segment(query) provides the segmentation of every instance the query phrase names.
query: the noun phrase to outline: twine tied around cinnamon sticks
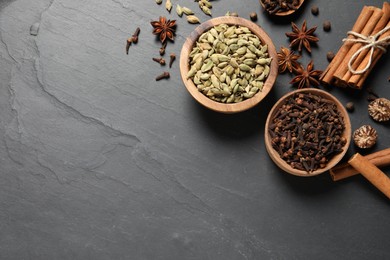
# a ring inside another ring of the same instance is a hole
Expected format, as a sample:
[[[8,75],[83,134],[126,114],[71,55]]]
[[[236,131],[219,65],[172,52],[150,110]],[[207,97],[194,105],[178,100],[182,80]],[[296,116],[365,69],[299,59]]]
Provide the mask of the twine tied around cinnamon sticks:
[[[372,6],[364,6],[355,23],[335,56],[321,76],[320,80],[323,85],[332,85],[342,87],[351,87],[357,89],[361,89],[365,81],[372,70],[385,51],[386,47],[390,46],[390,2],[384,2],[382,9]]]
[[[381,30],[377,33],[375,35],[367,36],[361,34],[350,30],[347,34],[357,38],[345,38],[341,41],[345,42],[364,43],[363,47],[359,48],[352,56],[349,61],[348,66],[349,71],[354,74],[362,74],[366,72],[371,66],[374,54],[375,47],[379,49],[384,53],[386,52],[386,47],[390,45],[390,36],[384,37],[386,38],[379,39],[384,33],[390,30],[390,25]],[[352,65],[356,59],[362,52],[367,49],[371,50],[370,51],[369,58],[368,62],[364,68],[360,70],[355,70]]]

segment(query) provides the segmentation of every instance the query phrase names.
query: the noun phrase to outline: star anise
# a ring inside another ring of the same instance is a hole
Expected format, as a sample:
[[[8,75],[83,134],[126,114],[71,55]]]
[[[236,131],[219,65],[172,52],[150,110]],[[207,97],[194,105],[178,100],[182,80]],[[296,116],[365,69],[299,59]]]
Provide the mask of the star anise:
[[[290,84],[294,84],[297,85],[298,89],[305,88],[310,88],[313,84],[313,86],[317,86],[321,83],[319,83],[319,78],[322,73],[322,71],[318,70],[313,70],[314,65],[312,60],[307,66],[306,71],[303,66],[299,65],[294,71],[296,75],[290,82]]]
[[[160,16],[158,21],[152,21],[151,24],[153,26],[154,30],[153,29],[153,34],[158,35],[161,42],[164,43],[167,39],[168,38],[173,41],[174,40],[176,25],[176,20],[167,20],[165,16]]]
[[[286,33],[286,36],[290,38],[290,47],[298,47],[298,51],[301,52],[302,50],[302,45],[306,48],[309,53],[311,53],[311,43],[314,43],[320,40],[319,39],[318,37],[314,36],[314,33],[317,28],[317,26],[314,27],[310,29],[307,29],[306,19],[304,21],[301,29],[299,29],[295,23],[291,22],[292,28],[292,32],[290,33]]]
[[[277,53],[279,69],[279,73],[282,73],[286,71],[286,68],[290,73],[299,66],[299,62],[297,61],[301,56],[296,54],[292,51],[289,49],[282,46],[280,52]]]

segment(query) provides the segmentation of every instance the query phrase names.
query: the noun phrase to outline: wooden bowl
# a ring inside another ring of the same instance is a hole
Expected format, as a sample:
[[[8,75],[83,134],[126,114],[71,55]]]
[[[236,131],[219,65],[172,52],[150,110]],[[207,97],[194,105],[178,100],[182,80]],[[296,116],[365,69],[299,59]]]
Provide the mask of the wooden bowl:
[[[270,15],[281,16],[286,16],[294,13],[301,7],[305,0],[299,0],[299,4],[295,10],[290,10],[282,12],[277,12],[272,14],[271,13],[267,11],[267,12],[271,14]],[[266,10],[265,7],[265,6],[262,1],[263,0],[259,0],[260,3],[264,10]]]
[[[343,105],[339,102],[337,98],[325,91],[318,89],[310,88],[306,88],[293,91],[287,94],[280,99],[273,107],[268,115],[266,122],[265,129],[265,144],[267,151],[269,155],[276,165],[280,167],[284,171],[297,176],[305,176],[305,177],[318,175],[329,170],[335,166],[344,156],[350,144],[351,140],[351,123],[347,112]],[[344,124],[345,128],[342,135],[346,140],[346,144],[342,147],[343,151],[338,154],[334,155],[327,164],[325,168],[318,169],[310,173],[302,170],[296,169],[289,165],[286,161],[281,158],[279,154],[272,146],[271,141],[271,137],[269,131],[269,127],[273,120],[275,115],[288,98],[297,93],[310,93],[330,100],[335,103],[340,113],[344,120]]]
[[[187,89],[194,99],[204,106],[214,111],[229,114],[241,112],[251,108],[258,104],[271,90],[278,74],[277,52],[272,41],[263,29],[251,21],[238,17],[225,16],[223,17],[213,18],[201,24],[189,35],[182,48],[180,56],[180,70],[182,79]],[[187,79],[187,75],[189,71],[189,55],[193,47],[200,35],[214,26],[219,25],[219,24],[238,25],[247,27],[249,29],[261,40],[262,44],[268,44],[268,49],[269,57],[273,57],[270,66],[270,72],[264,83],[263,89],[250,98],[238,103],[228,104],[215,101],[209,98],[199,91],[191,79]]]

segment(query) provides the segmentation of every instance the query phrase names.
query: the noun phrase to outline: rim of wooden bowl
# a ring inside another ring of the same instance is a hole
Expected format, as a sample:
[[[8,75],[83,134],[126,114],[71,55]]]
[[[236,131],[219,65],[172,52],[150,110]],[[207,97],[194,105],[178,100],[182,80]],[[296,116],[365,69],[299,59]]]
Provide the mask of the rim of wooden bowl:
[[[280,16],[286,16],[294,13],[301,7],[305,0],[300,0],[300,2],[296,10],[292,10],[281,12],[277,12],[273,14],[271,14],[267,10],[267,12],[271,15]],[[261,2],[263,1],[259,0],[260,4],[263,8],[265,11],[265,5]]]
[[[271,39],[265,31],[258,25],[246,19],[238,17],[225,16],[211,19],[199,25],[189,36],[186,40],[182,48],[180,56],[180,71],[183,82],[192,97],[202,105],[214,111],[229,114],[241,112],[249,109],[260,103],[270,91],[275,83],[278,72],[277,53],[274,45]],[[263,89],[250,98],[238,103],[230,104],[222,103],[212,100],[199,91],[191,79],[187,79],[187,75],[189,70],[189,55],[196,41],[202,33],[219,24],[237,25],[244,26],[251,30],[251,32],[258,36],[261,42],[268,45],[268,51],[269,55],[272,59],[270,67],[270,72],[264,84]]]
[[[327,171],[334,167],[339,161],[343,158],[347,151],[351,141],[351,124],[349,116],[346,110],[339,100],[335,97],[329,93],[323,90],[311,88],[305,89],[299,89],[291,92],[281,97],[273,107],[269,113],[266,121],[265,128],[265,144],[267,151],[269,155],[276,165],[286,172],[298,176],[308,177],[318,175]],[[281,158],[276,150],[272,147],[271,140],[268,129],[271,121],[281,105],[283,105],[286,99],[297,93],[311,93],[325,98],[334,102],[343,117],[344,121],[345,128],[343,134],[347,141],[343,148],[342,152],[336,155],[328,162],[326,167],[312,172],[313,173],[308,173],[305,171],[294,169],[285,161]]]

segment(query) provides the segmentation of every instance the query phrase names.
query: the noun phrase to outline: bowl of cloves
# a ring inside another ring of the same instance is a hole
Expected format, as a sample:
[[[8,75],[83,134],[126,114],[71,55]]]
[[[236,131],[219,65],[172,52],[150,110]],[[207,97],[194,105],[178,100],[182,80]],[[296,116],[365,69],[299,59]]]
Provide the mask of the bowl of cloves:
[[[237,113],[252,108],[265,98],[272,88],[278,74],[277,53],[274,45],[271,39],[263,29],[256,24],[244,18],[229,16],[225,16],[211,19],[199,25],[189,36],[183,46],[180,57],[180,72],[184,83],[191,96],[202,105],[214,111],[228,114]]]
[[[261,5],[270,15],[281,16],[286,16],[292,14],[299,9],[305,0],[259,0],[259,1]]]
[[[272,160],[283,170],[291,174],[298,176],[314,176],[329,170],[337,164],[344,156],[351,142],[351,124],[347,111],[337,98],[323,90],[310,88],[296,90],[289,93],[282,97],[272,108],[267,118],[265,128],[265,143],[267,151]]]

